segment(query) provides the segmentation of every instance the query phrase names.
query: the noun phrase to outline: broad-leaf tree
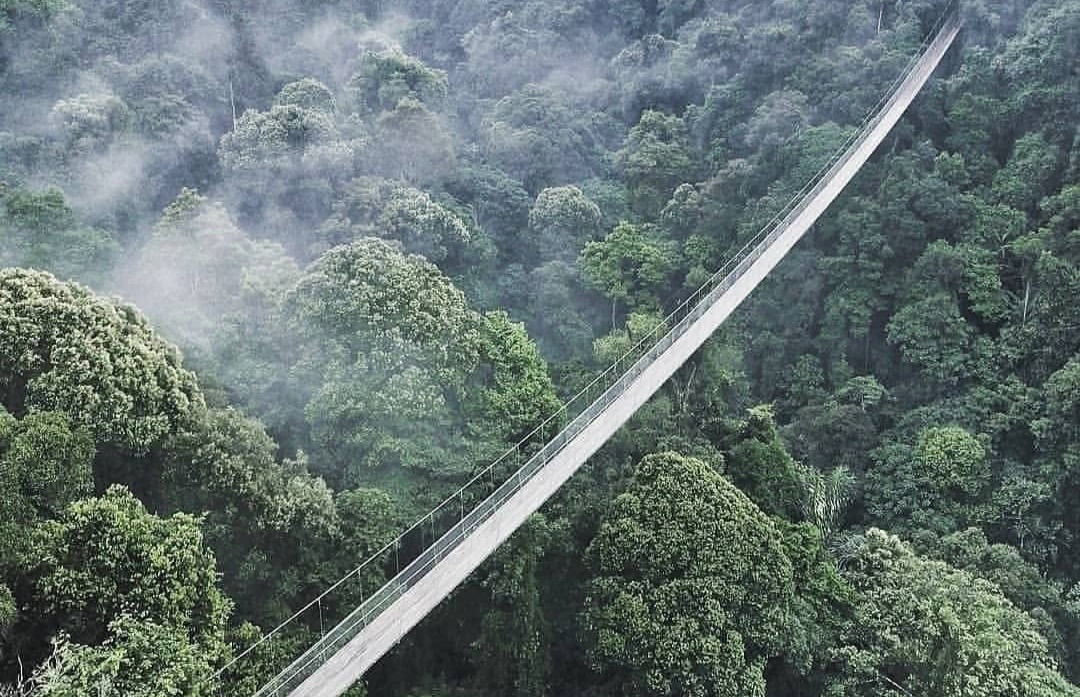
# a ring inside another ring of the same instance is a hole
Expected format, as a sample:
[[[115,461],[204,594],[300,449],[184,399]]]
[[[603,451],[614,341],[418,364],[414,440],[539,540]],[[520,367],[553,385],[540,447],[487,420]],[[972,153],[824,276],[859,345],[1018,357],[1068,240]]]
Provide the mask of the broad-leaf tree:
[[[645,457],[636,469],[629,487],[613,501],[588,552],[594,574],[582,619],[594,665],[624,693],[678,694],[700,696],[764,694],[764,664],[779,652],[790,620],[789,611],[793,590],[792,565],[785,555],[781,535],[773,523],[744,495],[702,461],[670,452]]]

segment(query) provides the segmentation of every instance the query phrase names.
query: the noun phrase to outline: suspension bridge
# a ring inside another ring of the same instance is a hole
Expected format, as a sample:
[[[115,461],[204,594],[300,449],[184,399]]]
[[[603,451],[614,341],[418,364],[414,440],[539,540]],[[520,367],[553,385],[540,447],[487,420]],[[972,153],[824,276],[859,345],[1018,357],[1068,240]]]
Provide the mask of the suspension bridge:
[[[880,103],[810,182],[759,233],[657,327],[563,407],[443,503],[260,641],[271,641],[289,622],[302,621],[321,627],[319,640],[255,693],[255,697],[339,697],[459,585],[582,466],[636,411],[689,359],[810,228],[866,162],[902,116],[933,73],[958,34],[961,24],[957,13],[947,10]],[[393,558],[396,574],[328,630],[324,610],[360,594],[366,572],[383,567]],[[214,676],[217,680],[259,645],[246,650]]]

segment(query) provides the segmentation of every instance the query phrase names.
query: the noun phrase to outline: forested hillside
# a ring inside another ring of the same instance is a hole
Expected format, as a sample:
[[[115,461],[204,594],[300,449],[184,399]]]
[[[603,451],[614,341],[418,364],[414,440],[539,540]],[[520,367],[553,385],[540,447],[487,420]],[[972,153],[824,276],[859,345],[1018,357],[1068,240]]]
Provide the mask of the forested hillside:
[[[689,295],[795,195],[871,111],[951,3],[931,0],[0,0],[0,697],[205,697],[250,694],[321,633],[318,618],[309,613],[220,675],[215,673],[524,436]],[[725,326],[550,503],[351,692],[392,697],[753,697],[1051,697],[1080,694],[1080,92],[1080,0],[959,0],[964,32],[912,109],[828,213]],[[395,570],[390,557],[318,610],[338,617]]]

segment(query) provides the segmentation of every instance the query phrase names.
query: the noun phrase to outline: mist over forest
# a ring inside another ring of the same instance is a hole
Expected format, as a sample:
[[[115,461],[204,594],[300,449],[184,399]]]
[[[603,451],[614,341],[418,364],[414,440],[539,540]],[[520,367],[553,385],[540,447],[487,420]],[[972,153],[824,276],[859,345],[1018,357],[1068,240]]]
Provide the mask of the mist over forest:
[[[542,446],[533,429],[657,325],[787,205],[871,113],[954,2],[920,0],[0,0],[0,697],[216,697],[250,695],[396,572],[389,554],[268,641],[259,641],[524,437]],[[958,0],[963,32],[915,103],[839,199],[727,323],[548,504],[346,694],[412,697],[1056,697],[1080,690],[1080,0]]]

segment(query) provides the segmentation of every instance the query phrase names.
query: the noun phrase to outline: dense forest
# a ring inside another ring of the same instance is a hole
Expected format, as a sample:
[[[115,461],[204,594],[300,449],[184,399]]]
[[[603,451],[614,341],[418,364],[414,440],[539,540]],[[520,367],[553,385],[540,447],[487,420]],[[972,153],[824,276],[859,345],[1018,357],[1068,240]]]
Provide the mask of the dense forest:
[[[250,694],[321,633],[309,613],[212,680],[218,670],[383,545],[549,415],[708,278],[798,192],[886,93],[950,3],[931,0],[0,0],[0,696],[201,697]],[[963,34],[906,116],[834,206],[714,338],[545,507],[348,694],[414,697],[632,697],[1047,697],[1080,694],[1080,295],[1080,0],[962,0]],[[323,611],[339,616],[395,570],[386,559]]]

